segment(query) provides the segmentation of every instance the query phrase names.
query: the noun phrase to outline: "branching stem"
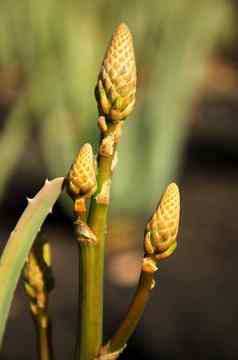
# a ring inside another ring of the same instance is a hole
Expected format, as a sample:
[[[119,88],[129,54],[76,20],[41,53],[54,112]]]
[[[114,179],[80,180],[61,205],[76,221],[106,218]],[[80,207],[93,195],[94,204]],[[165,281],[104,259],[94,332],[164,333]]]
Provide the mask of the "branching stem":
[[[128,312],[125,317],[120,326],[114,335],[109,341],[107,345],[104,348],[107,353],[112,353],[120,350],[126,345],[129,338],[132,334],[136,328],[139,321],[144,311],[146,305],[149,299],[151,290],[154,285],[154,274],[149,272],[142,271],[140,277],[139,283],[135,295],[129,308]]]
[[[111,170],[112,162],[115,150],[115,145],[112,155],[106,157],[99,154],[97,187],[97,191],[92,199],[88,217],[88,225],[96,236],[97,240],[95,244],[87,242],[80,242],[79,247],[79,322],[78,337],[76,353],[76,360],[94,360],[98,354],[102,343],[103,300],[104,257],[104,247],[107,225],[108,204],[98,203],[96,199],[98,194],[100,194],[104,183],[111,180],[112,173]],[[114,132],[115,126],[111,125],[108,130],[108,133]]]

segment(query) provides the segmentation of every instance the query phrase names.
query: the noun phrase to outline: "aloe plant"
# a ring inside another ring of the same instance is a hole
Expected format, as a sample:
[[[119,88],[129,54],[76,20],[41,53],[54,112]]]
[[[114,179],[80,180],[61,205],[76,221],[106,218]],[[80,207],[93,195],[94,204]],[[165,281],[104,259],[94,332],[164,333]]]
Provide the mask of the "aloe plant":
[[[74,202],[75,224],[76,237],[79,249],[79,323],[75,359],[80,360],[105,359],[113,359],[118,357],[126,345],[128,339],[135,329],[143,311],[154,283],[154,274],[157,269],[157,262],[173,253],[176,247],[176,240],[179,218],[179,194],[177,186],[173,183],[169,186],[159,206],[151,220],[148,224],[145,239],[145,257],[142,263],[141,275],[138,287],[133,301],[124,320],[115,335],[104,346],[102,342],[104,252],[107,229],[107,219],[110,202],[110,194],[113,175],[117,162],[117,148],[120,142],[121,134],[125,119],[129,116],[135,106],[136,88],[136,67],[132,35],[126,24],[122,24],[116,29],[105,55],[99,74],[95,92],[99,112],[97,121],[100,132],[100,140],[97,158],[97,177],[91,145],[85,144],[80,150],[69,172],[67,179],[67,189]],[[86,203],[91,197],[91,202],[88,210]]]
[[[111,188],[115,169],[117,165],[119,146],[125,121],[134,109],[136,100],[136,86],[137,80],[133,38],[129,28],[123,23],[116,28],[108,47],[99,72],[95,90],[98,112],[97,124],[100,132],[100,139],[96,157],[94,156],[92,147],[88,142],[81,147],[65,178],[58,178],[46,183],[37,195],[32,199],[28,199],[28,205],[10,236],[1,258],[0,269],[0,341],[2,338],[13,295],[24,265],[24,284],[37,334],[37,352],[40,360],[53,360],[52,346],[49,328],[50,318],[48,311],[49,293],[52,288],[52,281],[50,254],[50,244],[39,238],[34,242],[47,215],[52,211],[52,207],[64,188],[73,201],[75,237],[78,248],[79,268],[78,327],[76,337],[75,360],[106,360],[118,358],[135,329],[149,299],[151,291],[155,286],[155,275],[160,261],[170,256],[176,250],[180,211],[180,200],[178,186],[174,182],[168,186],[146,227],[144,238],[144,256],[141,263],[141,275],[135,295],[123,321],[110,339],[104,345],[103,340],[103,299],[104,259],[109,207],[111,200]]]

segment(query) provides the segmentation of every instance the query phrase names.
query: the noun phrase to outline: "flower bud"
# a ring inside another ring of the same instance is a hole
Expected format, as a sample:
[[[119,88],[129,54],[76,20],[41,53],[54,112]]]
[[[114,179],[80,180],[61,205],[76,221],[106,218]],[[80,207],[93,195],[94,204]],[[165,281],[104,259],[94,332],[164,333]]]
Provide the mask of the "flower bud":
[[[147,225],[145,235],[145,253],[148,255],[154,255],[157,260],[167,257],[175,250],[176,246],[176,239],[178,231],[180,212],[180,202],[179,189],[175,183],[171,183],[167,188],[160,201],[157,208],[154,213]]]
[[[81,196],[89,197],[95,192],[97,187],[96,178],[96,174],[95,163],[92,149],[91,145],[87,143],[80,150],[75,160],[70,169],[67,179],[67,190],[70,196],[75,199]]]
[[[50,250],[49,243],[46,241],[38,238],[28,256],[24,270],[24,284],[25,290],[30,299],[31,306],[32,306],[38,309],[45,309],[47,304],[47,300],[48,294],[53,288],[53,277],[50,260]]]
[[[125,119],[132,111],[135,105],[136,85],[136,67],[132,36],[130,31],[126,25],[122,23],[117,28],[112,37],[112,39],[104,58],[98,78],[98,80],[95,91],[95,94],[100,114],[105,115],[108,120],[115,123]]]

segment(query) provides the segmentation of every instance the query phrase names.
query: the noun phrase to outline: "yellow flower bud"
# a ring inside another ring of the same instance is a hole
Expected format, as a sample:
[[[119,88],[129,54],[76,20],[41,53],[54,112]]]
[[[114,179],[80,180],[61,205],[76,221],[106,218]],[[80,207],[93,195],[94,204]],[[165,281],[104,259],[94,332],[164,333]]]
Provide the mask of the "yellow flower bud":
[[[87,143],[80,150],[75,160],[70,169],[67,180],[67,189],[70,196],[74,199],[78,197],[83,196],[89,197],[95,192],[97,187],[96,178],[96,174],[95,163],[92,149],[91,145]]]
[[[168,256],[175,250],[176,246],[176,240],[178,231],[180,214],[180,202],[179,189],[175,183],[171,183],[167,188],[160,201],[157,208],[148,223],[146,228],[145,237],[145,241],[144,245],[145,249],[145,253],[148,255],[154,255],[157,260],[164,258]]]
[[[132,111],[135,105],[136,85],[136,68],[133,41],[131,33],[127,26],[122,23],[117,28],[112,37],[112,39],[104,58],[98,78],[98,80],[95,91],[96,98],[100,114],[106,116],[108,120],[115,123],[125,119]]]
[[[27,259],[24,270],[24,286],[26,293],[30,299],[30,306],[32,313],[36,316],[40,309],[46,310],[48,298],[48,293],[52,290],[53,286],[53,280],[52,271],[49,259],[50,249],[49,243],[45,240],[38,238],[34,244]]]

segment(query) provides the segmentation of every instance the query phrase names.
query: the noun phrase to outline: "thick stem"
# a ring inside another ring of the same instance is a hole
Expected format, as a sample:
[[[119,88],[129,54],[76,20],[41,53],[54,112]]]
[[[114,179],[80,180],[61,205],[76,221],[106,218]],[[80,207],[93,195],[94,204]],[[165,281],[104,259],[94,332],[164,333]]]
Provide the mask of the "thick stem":
[[[97,336],[100,334],[98,315],[98,298],[101,296],[98,293],[98,288],[93,286],[99,281],[97,280],[98,274],[94,272],[95,252],[94,245],[86,243],[79,244],[78,252],[79,250],[79,309],[78,338],[76,350],[76,359],[84,360],[94,359],[95,355],[95,349],[97,345],[95,341]]]
[[[129,338],[132,334],[136,328],[139,321],[144,311],[146,305],[150,296],[151,289],[153,288],[154,282],[154,275],[155,274],[143,271],[142,270],[137,290],[133,300],[129,308],[128,312],[117,331],[105,347],[106,352],[110,353],[119,351],[126,345]]]
[[[104,246],[107,227],[107,222],[108,204],[97,203],[96,196],[101,193],[102,187],[112,176],[111,167],[115,149],[112,155],[106,157],[99,155],[98,171],[97,188],[97,192],[92,199],[88,219],[88,225],[96,236],[97,240],[96,244],[91,244],[88,242],[81,242],[79,246],[79,320],[79,324],[76,354],[76,360],[94,360],[99,353],[102,342],[103,303],[103,289],[104,267]],[[114,131],[114,124],[109,128],[109,132]]]
[[[51,331],[50,326],[48,322],[43,327],[41,316],[39,315],[35,321],[37,330],[37,346],[38,352],[37,350],[39,360],[52,360],[53,358],[52,346],[51,339]]]

